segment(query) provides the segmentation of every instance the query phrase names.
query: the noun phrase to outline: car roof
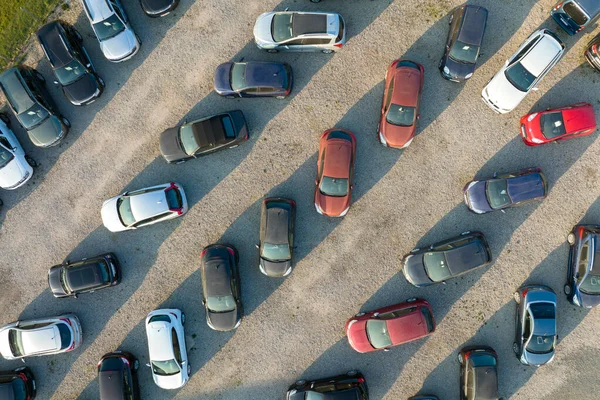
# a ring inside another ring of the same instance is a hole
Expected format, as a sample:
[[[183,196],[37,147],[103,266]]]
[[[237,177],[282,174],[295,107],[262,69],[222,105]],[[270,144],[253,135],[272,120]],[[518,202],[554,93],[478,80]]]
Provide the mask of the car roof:
[[[289,207],[282,207],[274,204],[266,210],[266,223],[265,242],[273,244],[287,244],[289,237],[289,226],[290,212]]]
[[[60,333],[57,326],[54,324],[37,329],[25,330],[21,330],[21,338],[24,354],[33,354],[42,352],[58,350],[60,348],[61,340]]]
[[[487,261],[488,261],[488,255],[486,250],[480,240],[475,239],[462,246],[444,251],[448,266],[453,275],[459,274],[481,265]]]
[[[521,61],[521,64],[531,73],[538,78],[542,73],[562,51],[561,45],[552,37],[547,34],[542,34],[541,37],[525,56]]]
[[[293,37],[309,34],[323,34],[327,33],[327,14],[313,13],[293,13],[292,24],[292,33]]]
[[[474,373],[476,392],[476,398],[487,399],[496,399],[498,396],[498,386],[497,371],[496,367],[491,366],[487,366],[483,367],[474,367]]]
[[[352,155],[352,143],[343,139],[329,139],[326,143],[324,168],[323,173],[327,176],[335,178],[349,178],[349,167]]]
[[[170,360],[174,358],[171,334],[172,323],[168,323],[164,321],[156,321],[148,324],[146,328],[148,333],[147,335],[148,339],[149,352],[150,360],[155,361],[161,361]]]
[[[532,173],[507,179],[507,187],[508,193],[513,203],[514,203],[542,196],[545,194],[545,187],[540,173]]]
[[[571,108],[562,111],[562,115],[567,132],[574,132],[593,127],[596,123],[595,113],[593,107],[588,104],[580,106]]]
[[[123,377],[124,369],[117,371],[103,371],[99,373],[99,381],[100,395],[101,399],[108,399],[115,400],[124,398]]]
[[[417,306],[414,311],[409,314],[406,314],[400,317],[392,319],[386,321],[390,337],[394,343],[403,343],[427,334],[427,325],[421,311],[421,307]]]
[[[597,0],[576,0],[575,3],[576,3],[582,7],[590,17],[590,18],[594,18],[596,14],[600,13],[600,2]]]
[[[461,28],[457,39],[462,42],[474,45],[480,45],[482,41],[488,14],[488,10],[482,7],[469,5],[465,7],[465,12]]]
[[[101,22],[109,17],[115,13],[113,11],[106,0],[84,0],[83,3],[88,12],[90,18],[93,23]]]
[[[99,286],[107,282],[103,280],[101,268],[98,260],[89,260],[89,262],[85,262],[82,264],[72,267],[66,268],[66,281],[68,285],[72,290],[77,291]]]
[[[285,88],[284,82],[287,82],[287,72],[282,63],[258,62],[245,62],[246,66],[244,76],[246,83],[246,87],[264,86],[278,88]]]
[[[395,76],[395,80],[392,97],[392,103],[404,106],[409,106],[416,107],[418,101],[421,83],[421,71],[411,67],[403,66],[396,69]]]
[[[165,193],[163,189],[158,189],[153,191],[130,196],[130,203],[132,212],[136,221],[138,221],[156,216],[169,211],[169,209]]]
[[[39,29],[36,34],[48,57],[50,62],[54,68],[60,68],[72,61],[73,57],[70,53],[61,31],[61,26],[59,21],[53,21]]]
[[[216,256],[204,261],[204,274],[206,289],[205,296],[216,296],[229,295],[231,294],[230,269],[228,260],[221,256]]]
[[[18,114],[23,112],[35,104],[26,88],[25,84],[22,80],[21,74],[17,68],[11,68],[0,75],[0,83],[5,92],[10,103]]]
[[[205,150],[212,147],[216,144],[223,144],[227,142],[225,135],[225,132],[222,121],[224,114],[221,114],[192,124],[192,129],[196,140],[200,147],[200,150]]]

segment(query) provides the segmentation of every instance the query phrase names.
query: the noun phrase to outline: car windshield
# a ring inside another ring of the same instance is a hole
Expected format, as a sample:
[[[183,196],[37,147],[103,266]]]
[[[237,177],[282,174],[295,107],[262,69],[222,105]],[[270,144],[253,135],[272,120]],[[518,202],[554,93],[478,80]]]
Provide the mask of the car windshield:
[[[564,123],[562,112],[558,111],[560,112],[555,112],[543,114],[540,119],[541,129],[543,134],[546,138],[551,139],[564,135],[566,133],[566,129]]]
[[[246,88],[246,81],[245,77],[246,63],[234,63],[231,69],[231,75],[230,80],[231,86],[234,91],[238,91]]]
[[[411,107],[403,106],[392,103],[386,117],[386,121],[394,125],[401,126],[411,126],[414,124],[415,116],[415,108]]]
[[[291,258],[289,246],[288,244],[273,244],[264,242],[262,250],[262,257],[271,261],[285,261]]]
[[[450,51],[449,56],[454,60],[458,62],[470,64],[475,64],[476,60],[477,60],[480,48],[477,46],[465,43],[457,40],[454,45]]]
[[[323,176],[319,186],[319,189],[322,194],[335,197],[342,197],[347,195],[349,187],[348,186],[349,180],[346,178],[334,178],[326,176]]]
[[[537,78],[532,74],[519,62],[508,68],[505,72],[505,76],[514,87],[519,90],[523,92],[528,92],[535,80]]]
[[[14,157],[14,155],[3,147],[4,146],[0,146],[0,168],[2,168],[8,164]]]
[[[38,125],[42,122],[47,118],[49,114],[45,108],[38,104],[33,104],[29,109],[22,113],[17,116],[22,125],[27,129],[33,128]]]
[[[496,366],[497,363],[496,358],[489,354],[481,353],[483,354],[471,354],[469,358],[470,362],[473,367],[487,367]]]
[[[101,372],[112,371],[119,371],[123,370],[124,366],[124,365],[123,361],[121,357],[108,357],[103,360],[100,365],[99,371]]]
[[[447,263],[444,252],[429,252],[424,254],[423,260],[426,272],[430,279],[435,282],[443,281],[451,276]]]
[[[366,330],[368,339],[372,346],[377,349],[384,348],[392,345],[392,343],[388,330],[386,321],[378,320],[368,320],[366,326]]]
[[[174,359],[163,361],[151,361],[153,371],[156,375],[165,376],[173,375],[178,374],[180,370],[178,365]]]
[[[487,182],[486,185],[486,196],[491,208],[494,209],[498,209],[506,206],[510,204],[511,200],[508,193],[507,185],[507,181],[503,179],[495,179]]]
[[[184,125],[180,127],[179,132],[179,136],[180,142],[186,154],[191,155],[195,154],[195,153],[200,147],[197,143],[193,127],[190,123],[189,125]]]
[[[119,18],[114,14],[105,20],[101,22],[93,24],[93,28],[99,41],[102,41],[110,38],[115,36],[125,30],[125,27]]]
[[[54,72],[59,82],[63,85],[68,85],[74,82],[86,74],[86,70],[80,62],[75,59],[66,65],[60,68],[55,69]]]
[[[209,310],[216,313],[233,311],[236,307],[236,303],[232,295],[228,295],[226,296],[209,296],[207,299],[206,304]]]
[[[117,206],[118,212],[120,219],[124,226],[129,226],[133,225],[136,221],[133,215],[131,208],[130,197],[125,196],[120,198],[119,198],[117,202]]]
[[[576,23],[580,26],[583,26],[588,20],[588,19],[584,12],[573,2],[569,2],[563,6],[563,9],[568,16]]]
[[[293,37],[292,25],[293,17],[293,13],[283,13],[281,14],[275,14],[272,23],[271,30],[272,36],[275,42],[281,42],[289,39]]]
[[[8,336],[10,349],[13,355],[18,357],[24,355],[24,351],[23,344],[21,338],[21,331],[13,329],[12,328],[9,332]]]
[[[554,347],[554,342],[555,336],[545,336],[537,335],[533,334],[527,344],[526,350],[532,353],[541,354],[547,353],[552,351]]]

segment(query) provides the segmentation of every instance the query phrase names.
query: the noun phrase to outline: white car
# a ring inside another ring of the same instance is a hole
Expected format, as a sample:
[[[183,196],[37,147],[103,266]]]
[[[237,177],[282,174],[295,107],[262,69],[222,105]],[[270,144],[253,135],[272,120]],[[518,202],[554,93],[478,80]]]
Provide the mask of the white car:
[[[565,46],[562,42],[554,33],[547,29],[540,29],[532,34],[520,47],[516,53],[510,58],[500,70],[488,83],[482,92],[482,100],[497,113],[503,114],[511,111],[522,101],[531,90],[537,90],[536,86],[541,80],[560,59],[564,53]]]
[[[32,177],[33,173],[32,165],[36,163],[29,157],[25,153],[17,138],[9,127],[9,118],[3,114],[0,114],[0,187],[7,190],[13,190],[22,186]]]
[[[164,389],[178,389],[185,385],[189,379],[191,369],[188,361],[183,324],[185,323],[185,316],[179,309],[159,309],[149,313],[145,321],[146,331],[148,342],[150,364],[146,364],[151,368],[154,381],[156,385]]]
[[[10,360],[26,357],[47,355],[68,352],[78,348],[82,342],[82,331],[80,323],[77,317],[73,314],[60,315],[60,316],[13,322],[0,328],[0,352],[5,359]]]
[[[109,199],[104,202],[101,210],[101,214],[104,226],[112,232],[117,232],[134,229],[159,222],[176,218],[184,214],[188,211],[188,204],[182,186],[174,182],[165,184],[159,185],[134,191],[125,192],[122,194]]]
[[[100,44],[100,48],[107,59],[112,62],[121,62],[131,58],[140,50],[141,43],[139,39],[132,29],[124,9],[119,0],[81,0],[86,14],[89,20],[93,30]]]

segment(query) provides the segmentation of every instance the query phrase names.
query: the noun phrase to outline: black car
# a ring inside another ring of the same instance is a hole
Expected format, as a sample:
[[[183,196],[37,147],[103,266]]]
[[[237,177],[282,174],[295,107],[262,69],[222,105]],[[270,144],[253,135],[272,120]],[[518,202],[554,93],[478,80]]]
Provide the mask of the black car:
[[[101,289],[119,284],[121,279],[121,275],[119,263],[116,257],[113,253],[109,253],[90,258],[85,258],[80,261],[72,263],[68,262],[54,266],[48,271],[48,280],[50,288],[54,296],[58,298],[71,297],[76,297],[81,293],[92,292]]]
[[[473,5],[462,5],[453,12],[450,17],[450,28],[443,57],[440,61],[439,68],[443,78],[457,82],[461,82],[471,78],[475,70],[486,27],[488,12],[484,7]]]
[[[561,1],[551,10],[550,14],[559,26],[570,35],[575,35],[586,27],[593,23],[600,15],[600,1],[596,0],[569,0],[565,1]]]
[[[54,21],[45,25],[37,31],[37,38],[53,70],[56,79],[54,83],[61,86],[65,97],[74,105],[86,105],[95,101],[102,93],[104,89],[104,81],[97,74],[86,50],[83,46],[82,36],[71,26],[61,21]]]
[[[295,218],[296,212],[296,206],[293,200],[282,198],[267,198],[262,202],[260,232],[259,255],[260,259],[259,264],[260,271],[267,276],[276,277],[284,277],[291,273],[293,265]]]
[[[599,34],[591,40],[588,44],[585,52],[585,56],[589,64],[598,71],[600,71],[600,34]]]
[[[238,263],[239,263],[239,256],[236,249],[232,245],[214,244],[206,247],[201,254],[201,272],[203,292],[203,298],[202,303],[205,308],[207,323],[212,329],[220,331],[227,331],[237,328],[241,322],[243,311]]]
[[[492,260],[491,250],[483,233],[477,232],[464,232],[459,236],[434,244],[425,249],[415,248],[403,258],[403,273],[408,282],[417,287],[421,287],[445,281],[475,269],[489,265]]]
[[[460,400],[493,400],[498,399],[498,387],[497,354],[491,347],[483,346],[481,347],[473,347],[463,348],[458,355],[458,359],[461,365],[460,372]]]
[[[162,17],[168,15],[172,11],[178,6],[180,0],[140,0],[141,7],[146,14],[151,17]]]
[[[290,386],[286,395],[286,400],[302,400],[315,398],[321,400],[368,400],[368,388],[364,377],[360,372],[352,370],[346,373],[347,374],[311,381],[299,380],[294,384]]]
[[[131,353],[118,351],[103,355],[97,366],[98,374],[98,383],[100,391],[100,400],[134,400],[140,398],[139,389],[137,379],[137,372],[139,368],[139,362]]]
[[[30,139],[34,145],[41,147],[48,147],[57,145],[68,132],[70,123],[67,119],[59,114],[53,101],[44,86],[45,79],[36,69],[21,65],[10,69],[0,75],[0,86],[12,111],[21,125],[28,133]]]
[[[224,149],[237,147],[242,142],[248,140],[249,134],[244,114],[238,110],[233,111],[208,117],[165,130],[160,136],[160,151],[167,163],[179,163]]]
[[[4,371],[0,372],[0,399],[21,400],[33,400],[36,395],[36,385],[34,377],[31,370],[27,367],[20,367],[12,371]]]
[[[468,183],[463,190],[464,196],[464,200],[468,208],[475,213],[480,214],[487,213],[499,210],[504,211],[504,209],[521,205],[534,201],[541,201],[547,196],[547,183],[544,175],[539,168],[530,168],[518,172],[500,175],[494,174],[493,178],[482,180],[481,181],[475,180]]]
[[[219,65],[215,73],[214,80],[215,91],[220,95],[232,98],[235,97],[274,97],[282,99],[290,94],[292,87],[292,71],[290,66],[286,63],[264,62],[229,62]]]
[[[576,225],[568,236],[567,240],[570,246],[567,282],[564,287],[564,291],[569,301],[574,305],[587,308],[591,308],[600,304],[600,226],[596,225]]]

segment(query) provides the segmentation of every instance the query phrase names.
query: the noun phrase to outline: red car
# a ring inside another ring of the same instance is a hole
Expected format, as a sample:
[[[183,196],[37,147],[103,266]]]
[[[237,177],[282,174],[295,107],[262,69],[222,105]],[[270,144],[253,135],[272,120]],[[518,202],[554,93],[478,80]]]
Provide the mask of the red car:
[[[596,128],[596,122],[594,110],[591,104],[582,102],[556,109],[533,113],[526,115],[521,118],[521,135],[525,144],[531,146],[536,146],[552,142],[588,135],[594,132]]]
[[[332,217],[340,217],[346,215],[350,207],[353,184],[354,167],[356,151],[356,138],[352,133],[346,130],[334,128],[325,132],[320,139],[315,195],[315,210],[320,214]]]
[[[421,95],[424,83],[424,67],[417,63],[406,60],[395,60],[387,70],[380,123],[378,129],[379,140],[384,146],[398,148],[405,148],[409,146],[416,134],[416,127],[420,114]]]
[[[428,336],[435,331],[436,324],[430,304],[422,299],[409,299],[404,303],[386,307],[367,313],[360,313],[347,321],[345,329],[349,343],[354,350],[363,353],[384,349]]]

